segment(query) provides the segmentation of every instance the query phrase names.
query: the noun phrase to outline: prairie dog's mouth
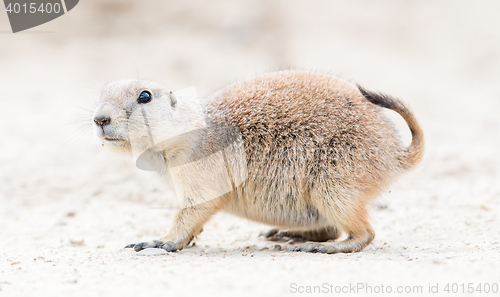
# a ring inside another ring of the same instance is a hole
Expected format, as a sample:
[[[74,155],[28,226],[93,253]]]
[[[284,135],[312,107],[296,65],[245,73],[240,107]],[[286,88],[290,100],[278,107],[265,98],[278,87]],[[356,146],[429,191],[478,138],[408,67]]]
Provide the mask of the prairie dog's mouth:
[[[107,141],[120,142],[125,142],[125,139],[116,137],[112,137],[104,136],[103,139]]]

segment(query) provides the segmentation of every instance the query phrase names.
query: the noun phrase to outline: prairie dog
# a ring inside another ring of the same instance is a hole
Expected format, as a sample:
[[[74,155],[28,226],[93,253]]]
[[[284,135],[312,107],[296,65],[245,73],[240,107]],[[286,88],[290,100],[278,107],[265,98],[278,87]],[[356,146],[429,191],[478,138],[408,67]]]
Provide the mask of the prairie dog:
[[[129,115],[140,110],[145,114],[169,113],[168,120],[160,125],[176,139],[164,143],[162,149],[151,149],[149,160],[158,165],[160,174],[168,175],[168,165],[185,163],[214,153],[213,128],[219,126],[237,127],[244,149],[247,174],[244,181],[225,194],[179,210],[168,233],[158,240],[128,245],[137,251],[151,247],[174,251],[184,248],[202,229],[203,224],[219,210],[276,227],[264,235],[270,239],[293,238],[308,241],[293,247],[295,251],[331,253],[360,251],[374,239],[374,233],[368,220],[367,205],[379,192],[398,176],[418,163],[422,158],[424,150],[424,138],[422,129],[411,111],[398,99],[372,92],[343,80],[326,74],[291,70],[264,74],[228,86],[201,100],[201,112],[194,112],[195,102],[190,99],[177,98],[164,86],[148,81],[129,80],[112,83],[105,87],[94,115],[96,134],[107,144],[119,151],[128,152],[132,150],[131,135],[148,140],[148,131],[135,127]],[[412,141],[409,147],[403,147],[397,132],[390,121],[382,114],[381,107],[395,110],[406,120],[412,134]],[[196,178],[202,178],[194,165],[182,174],[189,182],[181,184],[187,199],[197,190]],[[159,116],[151,116],[148,125],[158,125]],[[187,125],[195,128],[189,133],[179,133]],[[347,232],[347,240],[337,240],[343,232]],[[218,130],[223,137],[226,132]]]

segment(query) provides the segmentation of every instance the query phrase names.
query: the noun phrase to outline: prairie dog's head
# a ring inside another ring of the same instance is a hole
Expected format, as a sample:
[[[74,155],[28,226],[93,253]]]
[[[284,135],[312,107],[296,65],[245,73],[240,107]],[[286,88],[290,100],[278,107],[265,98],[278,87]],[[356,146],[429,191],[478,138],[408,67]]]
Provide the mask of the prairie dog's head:
[[[123,80],[111,83],[105,86],[93,115],[95,133],[103,142],[107,146],[122,152],[131,152],[139,154],[170,137],[180,134],[188,126],[199,120],[203,121],[203,115],[193,113],[188,100],[182,100],[185,102],[178,102],[176,95],[170,90],[160,84],[148,81],[132,80]]]

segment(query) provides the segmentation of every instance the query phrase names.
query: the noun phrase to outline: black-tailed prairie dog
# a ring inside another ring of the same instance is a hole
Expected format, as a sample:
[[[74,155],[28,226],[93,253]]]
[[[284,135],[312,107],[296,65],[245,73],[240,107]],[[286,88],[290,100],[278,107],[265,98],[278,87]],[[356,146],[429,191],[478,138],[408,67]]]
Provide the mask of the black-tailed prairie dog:
[[[372,92],[330,75],[304,71],[281,71],[257,76],[226,87],[203,99],[178,96],[162,85],[147,81],[129,80],[108,84],[104,89],[94,115],[96,133],[106,145],[119,151],[131,153],[138,146],[145,146],[139,152],[149,151],[145,158],[166,178],[175,171],[178,176],[169,178],[188,204],[178,210],[169,232],[158,240],[129,245],[137,251],[151,247],[174,251],[182,249],[201,231],[204,223],[216,212],[223,211],[275,227],[264,235],[270,239],[293,238],[306,241],[295,245],[293,250],[328,253],[360,251],[374,239],[374,233],[368,220],[367,205],[385,187],[398,176],[411,168],[422,159],[424,148],[423,131],[413,114],[401,101],[385,95]],[[393,125],[381,112],[381,107],[397,111],[406,121],[412,134],[412,143],[404,148]],[[240,141],[239,155],[219,154],[235,139]],[[153,141],[152,130],[161,130],[163,142]],[[234,168],[239,168],[244,171],[237,183]],[[337,240],[344,231],[347,235],[347,239]]]

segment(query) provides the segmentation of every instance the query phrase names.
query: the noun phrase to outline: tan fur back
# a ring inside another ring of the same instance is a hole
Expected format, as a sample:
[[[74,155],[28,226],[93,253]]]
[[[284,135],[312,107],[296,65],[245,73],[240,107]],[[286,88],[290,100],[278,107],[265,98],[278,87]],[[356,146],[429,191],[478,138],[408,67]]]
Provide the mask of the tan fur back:
[[[295,228],[315,227],[323,224],[321,212],[312,199],[325,199],[344,207],[347,212],[351,211],[357,203],[364,203],[396,176],[402,168],[401,163],[405,155],[397,134],[391,123],[382,115],[378,107],[366,100],[355,86],[345,81],[325,74],[297,71],[286,71],[266,74],[229,86],[217,92],[208,99],[209,118],[215,122],[238,126],[243,136],[249,172],[248,180],[237,192],[234,202],[227,208],[231,211],[261,221],[280,226]],[[325,183],[329,191],[324,192]]]

